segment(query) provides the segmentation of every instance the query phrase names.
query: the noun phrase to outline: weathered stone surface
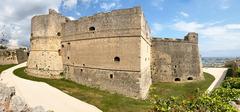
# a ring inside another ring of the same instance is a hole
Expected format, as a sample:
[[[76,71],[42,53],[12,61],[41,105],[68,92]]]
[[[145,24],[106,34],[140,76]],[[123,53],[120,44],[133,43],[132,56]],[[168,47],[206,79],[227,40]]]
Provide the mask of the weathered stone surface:
[[[145,98],[148,92],[148,90],[151,84],[150,59],[150,51],[151,47],[150,42],[149,29],[142,12],[140,7],[133,8],[124,10],[117,10],[107,13],[97,14],[93,16],[80,18],[78,21],[70,21],[63,24],[62,35],[62,51],[63,61],[66,77],[81,84],[97,87],[101,89],[107,90],[111,92],[116,92],[128,96],[138,98]],[[92,27],[95,30],[91,30]],[[115,60],[116,57],[119,60]]]
[[[0,112],[6,112],[5,107],[1,105],[0,106]]]
[[[200,55],[199,57],[198,42],[198,35],[195,33],[190,33],[184,38],[186,39],[166,39],[154,38],[152,41],[152,65],[151,63],[152,69],[152,74],[153,82],[179,82],[186,81],[199,80],[203,79],[202,69]]]
[[[0,65],[13,64],[18,64],[23,62],[26,61],[28,56],[27,57],[27,52],[22,49],[0,49]]]
[[[36,106],[38,107],[34,107],[31,112],[46,112],[45,109],[41,106]]]
[[[23,101],[21,97],[17,96],[13,96],[10,102],[9,109],[10,107],[10,111],[17,112],[26,112],[30,111],[28,105],[27,106],[26,102]]]
[[[31,36],[31,50],[27,64],[27,68],[26,71],[30,74],[41,77],[50,78],[61,78],[60,74],[63,70],[62,57],[60,56],[61,42],[61,38],[60,40],[61,34],[61,24],[67,21],[69,19],[59,14],[52,10],[49,10],[49,14],[47,15],[34,16],[32,19]]]
[[[10,101],[12,96],[15,95],[15,89],[12,87],[6,87],[6,85],[1,83],[0,84],[0,104],[4,105],[6,101],[7,102]]]
[[[24,100],[20,97],[15,95],[15,91],[14,87],[8,87],[4,84],[0,83],[0,112],[46,112],[43,107],[39,106],[32,108],[29,107]]]
[[[93,16],[83,17],[78,20],[70,20],[52,10],[51,9],[48,15],[40,15],[32,18],[31,51],[28,61],[26,71],[31,75],[48,78],[59,78],[63,77],[88,86],[98,87],[111,92],[116,92],[128,96],[136,98],[146,98],[153,77],[154,82],[161,81],[173,81],[178,77],[181,81],[192,80],[197,80],[202,78],[202,74],[198,46],[197,33],[189,33],[184,39],[178,40],[167,39],[163,41],[156,39],[152,39],[150,35],[150,29],[147,23],[140,7],[135,7],[133,8],[118,10],[114,10],[110,12],[94,14]]]

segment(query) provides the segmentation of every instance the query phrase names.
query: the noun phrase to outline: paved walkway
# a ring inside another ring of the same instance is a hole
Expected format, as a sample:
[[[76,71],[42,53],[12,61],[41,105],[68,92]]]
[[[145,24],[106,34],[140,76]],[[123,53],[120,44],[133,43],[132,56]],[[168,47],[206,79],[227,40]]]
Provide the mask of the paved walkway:
[[[101,112],[101,110],[100,110],[94,106],[86,103],[68,95],[61,91],[45,83],[41,82],[37,82],[24,79],[18,77],[13,74],[13,71],[18,68],[26,66],[26,63],[23,63],[8,69],[2,72],[1,76],[2,80],[0,82],[7,84],[9,86],[14,86],[16,90],[16,95],[20,96],[21,97],[32,107],[39,106],[39,105],[44,107],[46,111],[47,110],[52,110],[55,112]]]
[[[203,68],[203,71],[212,75],[216,78],[215,79],[214,81],[207,90],[209,92],[210,92],[215,88],[219,86],[220,86],[221,82],[223,81],[225,77],[227,72],[227,68]]]

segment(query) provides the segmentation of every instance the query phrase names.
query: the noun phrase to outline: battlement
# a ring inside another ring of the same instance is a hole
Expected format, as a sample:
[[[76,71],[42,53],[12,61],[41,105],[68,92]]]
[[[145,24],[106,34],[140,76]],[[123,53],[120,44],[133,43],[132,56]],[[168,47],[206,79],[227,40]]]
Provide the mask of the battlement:
[[[90,19],[94,17],[110,16],[124,15],[131,14],[142,14],[143,13],[141,9],[141,7],[132,7],[134,8],[122,9],[114,10],[107,12],[103,12],[97,13],[91,16],[87,16],[81,17],[77,20],[74,21],[79,21],[87,19]]]
[[[169,42],[176,42],[191,43],[197,43],[198,41],[198,34],[193,32],[191,32],[187,34],[184,38],[185,39],[173,38],[166,38],[152,37],[152,41],[156,41]]]
[[[195,43],[198,43],[198,34],[194,32],[189,32],[184,38],[184,40]]]
[[[52,15],[58,15],[62,16],[60,12],[59,14],[56,10],[52,9],[49,9],[48,12],[48,14],[44,14],[36,15],[32,17],[32,20],[38,17]]]
[[[56,10],[50,9],[49,10],[49,14],[41,15],[34,16],[31,21],[31,37],[39,37],[44,38],[53,37],[57,37],[61,36],[58,34],[60,33],[62,29],[61,28],[61,24],[69,20],[68,18],[63,16],[55,11]]]
[[[92,16],[82,17],[78,20],[69,21],[65,23],[62,24],[63,29],[62,32],[63,35],[62,38],[63,41],[68,41],[80,39],[87,39],[104,38],[109,37],[107,38],[118,37],[130,37],[132,36],[137,37],[141,37],[139,36],[145,37],[146,32],[147,28],[141,27],[143,26],[142,24],[147,27],[147,25],[142,20],[143,12],[142,12],[140,7],[135,7],[133,8],[117,10],[114,10],[110,12],[108,12],[98,13]],[[145,33],[141,33],[141,30],[145,31],[143,32]]]
[[[59,13],[53,9],[49,9],[49,14],[61,14]]]
[[[155,40],[160,41],[173,42],[184,42],[185,40],[184,39],[172,38],[164,38],[152,37],[153,42]]]
[[[69,19],[56,12],[55,10],[49,9],[49,14],[43,15],[34,16],[32,19],[31,24],[31,39],[30,37],[31,43],[31,52],[28,59],[27,68],[26,70],[29,74],[34,75],[41,77],[53,78],[60,77],[59,75],[63,70],[62,58],[59,52],[60,52],[61,46],[61,38],[60,40],[61,35],[61,31],[62,29],[61,24],[69,20]]]

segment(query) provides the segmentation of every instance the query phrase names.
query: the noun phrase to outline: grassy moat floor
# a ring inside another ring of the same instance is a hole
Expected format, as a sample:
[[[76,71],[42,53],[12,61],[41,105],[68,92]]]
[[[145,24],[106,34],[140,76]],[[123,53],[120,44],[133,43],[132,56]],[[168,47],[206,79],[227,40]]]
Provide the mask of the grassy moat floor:
[[[150,100],[150,98],[146,100],[138,100],[122,96],[123,95],[116,94],[112,94],[106,91],[102,91],[97,89],[98,88],[92,88],[84,86],[68,80],[63,79],[59,79],[55,80],[51,79],[39,78],[27,75],[24,71],[25,67],[18,69],[14,71],[14,74],[22,78],[37,81],[45,82],[52,86],[57,88],[66,93],[80,100],[84,101],[88,103],[96,106],[100,109],[105,112],[144,112],[151,111],[152,107]],[[161,97],[174,96],[178,96],[186,98],[191,98],[194,94],[199,87],[199,91],[205,91],[210,85],[214,80],[214,77],[204,72],[205,80],[195,82],[181,83],[158,83],[151,86],[150,95],[148,96],[156,95],[163,96]]]
[[[3,71],[16,65],[17,64],[11,64],[7,65],[0,65],[0,73]]]

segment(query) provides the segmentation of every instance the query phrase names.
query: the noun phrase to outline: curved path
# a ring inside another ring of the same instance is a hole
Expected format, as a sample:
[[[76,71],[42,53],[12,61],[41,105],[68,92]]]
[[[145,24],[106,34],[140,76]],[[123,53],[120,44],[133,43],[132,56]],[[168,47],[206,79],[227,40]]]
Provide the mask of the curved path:
[[[38,106],[42,106],[47,110],[52,110],[55,112],[101,112],[101,110],[100,110],[94,106],[86,103],[68,95],[61,91],[45,83],[32,81],[20,78],[14,75],[13,72],[15,69],[20,68],[26,66],[26,62],[24,63],[23,63],[8,69],[2,72],[1,77],[2,80],[0,82],[7,84],[9,86],[14,86],[16,90],[16,95],[20,96],[21,97],[32,107]]]
[[[209,92],[210,92],[215,88],[219,86],[220,86],[221,83],[224,79],[226,75],[227,71],[228,68],[203,68],[203,71],[212,75],[216,78],[215,79],[214,81],[207,90]]]

